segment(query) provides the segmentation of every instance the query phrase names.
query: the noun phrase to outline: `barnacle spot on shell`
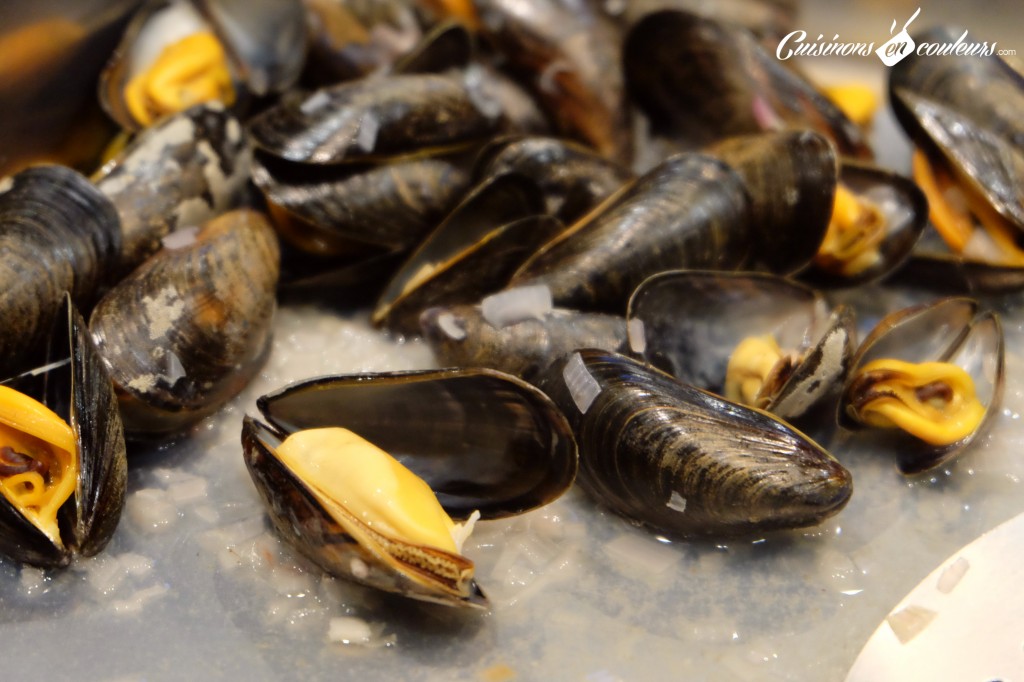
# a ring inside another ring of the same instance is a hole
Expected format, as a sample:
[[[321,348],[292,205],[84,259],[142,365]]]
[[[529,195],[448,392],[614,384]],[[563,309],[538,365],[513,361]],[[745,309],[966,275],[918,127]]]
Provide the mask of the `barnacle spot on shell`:
[[[142,299],[146,318],[149,322],[149,333],[150,339],[155,340],[162,338],[169,330],[173,329],[185,311],[185,303],[172,288],[165,288],[152,297],[148,296]]]

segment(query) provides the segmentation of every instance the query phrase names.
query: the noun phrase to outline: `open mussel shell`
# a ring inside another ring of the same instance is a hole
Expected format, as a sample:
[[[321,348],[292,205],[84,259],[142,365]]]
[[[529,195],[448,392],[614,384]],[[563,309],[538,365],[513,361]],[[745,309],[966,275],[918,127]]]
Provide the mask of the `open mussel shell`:
[[[82,175],[63,166],[35,166],[0,181],[0,294],[0,317],[4,330],[0,337],[0,376],[10,376],[41,363],[41,354],[59,311],[64,292],[68,290],[78,307],[89,308],[116,265],[121,244],[119,219],[113,204]]]
[[[618,29],[591,4],[562,0],[526,4],[508,0],[476,0],[474,4],[480,19],[481,31],[527,79],[560,134],[580,140],[597,150],[603,156],[628,165],[632,159],[633,130],[631,113],[626,94],[621,66],[622,38]]]
[[[569,224],[580,218],[634,177],[628,168],[600,155],[593,150],[565,139],[540,136],[510,137],[497,139],[483,149],[477,160],[477,177],[487,177],[513,172],[532,178],[544,193],[548,213]]]
[[[113,288],[98,303],[90,319],[90,328],[117,389],[125,426],[131,436],[170,436],[210,414],[241,390],[258,371],[268,351],[279,270],[279,252],[276,235],[261,213],[244,209],[227,213],[197,228],[190,242],[167,245]]]
[[[442,366],[487,367],[518,376],[534,383],[551,364],[573,350],[584,347],[621,352],[627,348],[626,321],[622,316],[552,308],[531,314],[524,319],[504,320],[489,312],[486,299],[483,305],[464,304],[429,308],[420,316],[421,331]],[[489,300],[509,295],[514,289],[492,295]]]
[[[758,244],[757,260],[773,273],[785,275],[800,271],[812,260],[826,232],[833,207],[838,163],[834,148],[827,138],[811,130],[800,130],[741,135],[724,139],[707,148],[705,152],[723,159],[742,177],[747,189],[751,207],[751,220]]]
[[[543,213],[543,198],[533,182],[521,175],[505,174],[485,181],[472,190],[408,258],[393,276],[378,299],[371,318],[375,324],[410,333],[417,333],[420,312],[434,305],[476,302],[485,295],[502,288],[515,270],[530,254],[562,230],[562,223]]]
[[[285,90],[297,81],[304,63],[307,38],[303,3],[272,0],[152,0],[142,5],[131,20],[119,45],[100,77],[99,98],[101,105],[114,120],[125,129],[135,131],[144,126],[133,116],[126,102],[125,91],[130,79],[160,53],[163,47],[196,31],[211,30],[223,46],[230,67],[236,102],[242,103],[249,96],[261,96]]]
[[[818,403],[836,394],[841,387],[856,345],[856,328],[852,311],[842,305],[832,312],[821,294],[792,280],[766,274],[695,271],[675,271],[658,274],[641,283],[630,299],[627,315],[630,332],[630,347],[648,362],[684,382],[725,396],[727,368],[741,341],[771,335],[785,355],[792,356],[791,365],[774,381],[769,381],[758,406],[788,421],[799,419]]]
[[[331,164],[382,159],[433,149],[452,149],[484,138],[501,130],[505,122],[503,105],[475,69],[443,74],[395,74],[346,82],[318,90],[311,94],[292,93],[251,120],[250,131],[255,144],[266,152],[290,161],[318,164]]]
[[[877,244],[864,252],[863,264],[851,267],[848,263],[834,262],[820,253],[798,277],[813,286],[830,289],[857,286],[884,278],[896,271],[910,258],[928,222],[928,204],[925,195],[911,179],[867,163],[847,159],[842,161],[839,178],[840,186],[854,195],[858,201],[883,222],[876,237]]]
[[[681,154],[668,159],[625,186],[536,252],[514,275],[509,286],[544,284],[550,288],[555,305],[586,310],[600,310],[621,314],[633,290],[647,277],[665,270],[682,268],[737,269],[747,263],[752,253],[749,201],[742,179],[720,159],[700,154]]]
[[[128,272],[158,250],[162,238],[179,227],[194,226],[239,205],[245,196],[251,168],[251,153],[245,133],[238,120],[217,102],[192,107],[181,113],[167,117],[143,131],[120,153],[104,165],[94,180],[98,189],[114,203],[121,221],[122,238],[120,271]]]
[[[841,155],[871,158],[871,153],[860,130],[833,104],[793,70],[787,68],[760,46],[753,34],[740,27],[679,10],[651,12],[632,26],[626,37],[623,59],[627,85],[635,100],[650,118],[654,129],[660,133],[681,136],[698,146],[726,137],[787,128],[811,128],[831,139]]]
[[[445,216],[469,185],[468,173],[455,161],[444,157],[414,157],[374,166],[326,166],[288,163],[260,153],[254,163],[253,180],[265,195],[277,228],[283,239],[303,251],[324,256],[353,254],[369,250],[408,251]]]
[[[563,359],[553,367],[542,387],[568,416],[578,443],[580,461],[579,484],[599,503],[632,520],[673,536],[728,537],[817,524],[841,510],[853,492],[850,473],[811,439],[765,412],[736,404],[676,380],[655,369],[619,355],[585,348]]]
[[[277,530],[283,538],[332,575],[418,599],[460,606],[486,606],[486,601],[473,581],[457,592],[427,573],[410,571],[404,564],[388,559],[343,530],[308,491],[305,483],[282,465],[273,450],[290,433],[311,428],[342,425],[391,454],[431,486],[448,515],[465,519],[478,509],[483,519],[514,515],[554,500],[572,484],[577,465],[575,445],[564,417],[542,392],[523,382],[492,370],[444,370],[324,377],[296,384],[257,400],[267,425],[246,417],[242,438],[246,463]]]
[[[1005,370],[1003,333],[999,317],[990,311],[980,313],[977,301],[965,298],[946,298],[935,302],[898,310],[883,318],[864,340],[853,359],[840,404],[838,418],[841,426],[855,430],[865,428],[857,419],[853,406],[860,398],[856,381],[859,368],[874,360],[889,358],[916,363],[937,361],[951,363],[963,369],[971,377],[976,398],[984,408],[984,415],[971,433],[956,442],[946,445],[932,445],[902,432],[887,430],[884,439],[896,455],[898,467],[903,474],[914,474],[930,470],[942,465],[961,454],[984,432],[1001,406]]]
[[[2,384],[32,397],[46,405],[71,426],[77,447],[78,479],[73,494],[57,512],[61,544],[56,544],[36,526],[4,495],[0,495],[0,554],[20,562],[46,567],[66,566],[74,555],[93,556],[105,547],[115,531],[123,507],[127,483],[127,462],[123,429],[112,385],[80,314],[66,295],[62,301],[48,349],[48,363],[36,371],[14,377]]]

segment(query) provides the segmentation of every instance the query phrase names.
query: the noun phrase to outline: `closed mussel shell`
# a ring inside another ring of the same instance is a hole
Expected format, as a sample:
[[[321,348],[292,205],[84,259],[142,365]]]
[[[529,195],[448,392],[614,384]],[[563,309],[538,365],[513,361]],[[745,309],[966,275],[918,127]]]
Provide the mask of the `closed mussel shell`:
[[[105,165],[94,179],[99,190],[113,201],[121,221],[122,241],[119,269],[126,273],[158,250],[163,237],[180,227],[194,226],[239,205],[244,198],[251,167],[251,153],[245,133],[237,119],[217,103],[194,106],[179,114],[168,117],[142,132],[119,154]]]
[[[250,121],[250,131],[256,145],[269,153],[291,161],[320,164],[331,164],[381,159],[437,148],[448,149],[473,142],[499,131],[503,123],[503,107],[473,70],[440,74],[396,74],[347,82],[321,89],[309,95],[291,94]]]
[[[632,295],[628,309],[631,348],[646,360],[684,382],[724,395],[729,393],[728,369],[743,342],[770,337],[781,354],[771,372],[767,372],[756,405],[791,422],[801,417],[822,400],[835,397],[843,384],[856,343],[856,329],[852,311],[842,305],[832,312],[821,294],[795,281],[767,274],[694,271],[675,271],[658,274],[644,281]],[[744,368],[741,364],[733,369],[739,375]]]
[[[553,367],[542,387],[568,416],[580,451],[579,483],[596,501],[628,518],[670,535],[727,537],[817,524],[841,510],[852,494],[851,474],[811,439],[767,413],[727,401],[623,356],[586,348],[563,359]]]
[[[627,185],[544,246],[518,269],[509,286],[547,284],[557,306],[622,313],[631,292],[647,277],[662,271],[681,268],[736,269],[748,262],[752,251],[749,201],[742,179],[721,160],[701,154],[683,154],[671,157]]]
[[[428,157],[401,159],[375,166],[318,166],[284,162],[265,155],[258,155],[254,167],[253,180],[266,196],[275,219],[275,225],[284,240],[305,252],[323,255],[343,255],[368,251],[404,251],[409,249],[448,212],[469,184],[468,174],[453,160],[442,157]]]
[[[477,509],[483,518],[497,518],[518,514],[553,501],[571,485],[577,468],[575,445],[564,417],[541,391],[515,377],[492,370],[478,368],[433,370],[326,377],[300,382],[260,398],[256,404],[269,425],[284,434],[311,428],[342,425],[391,454],[428,483],[449,515],[464,519]]]
[[[978,302],[968,298],[945,298],[934,302],[897,310],[883,318],[866,337],[853,358],[839,407],[838,422],[847,429],[860,430],[879,426],[866,416],[873,406],[886,403],[897,405],[903,413],[913,415],[914,428],[890,428],[875,432],[880,447],[893,453],[900,471],[909,475],[931,470],[948,462],[965,452],[986,430],[1001,405],[1005,377],[1004,338],[1000,318],[991,311],[980,311]],[[919,371],[932,363],[946,363],[953,368],[937,374],[916,376]],[[904,381],[910,390],[905,390],[890,377],[896,370],[911,375]],[[958,435],[944,436],[943,431],[962,422],[964,427]],[[875,361],[886,365],[870,372],[866,366]],[[901,371],[893,362],[913,365]],[[899,423],[897,416],[892,416],[888,426]],[[965,416],[973,409],[974,419]]]
[[[60,535],[57,543],[25,516],[4,492],[0,497],[0,553],[17,561],[47,567],[67,565],[73,555],[92,556],[101,551],[111,539],[120,518],[126,492],[127,464],[123,429],[112,384],[79,312],[65,295],[62,300],[49,344],[46,370],[20,375],[2,384],[40,401],[70,425],[76,446],[77,480],[71,496],[56,512]],[[51,480],[57,480],[56,472],[50,471]]]
[[[240,209],[220,216],[197,229],[189,242],[167,245],[102,297],[90,319],[90,328],[117,388],[126,430],[132,435],[171,435],[214,411],[235,394],[256,374],[268,349],[279,269],[279,251],[275,233],[262,213]]]
[[[634,99],[651,119],[653,127],[660,132],[684,137],[694,145],[704,145],[725,137],[786,128],[813,129],[831,139],[841,155],[871,158],[871,153],[860,130],[833,104],[793,70],[787,68],[774,56],[765,51],[750,32],[737,25],[721,22],[686,11],[665,10],[650,13],[632,26],[626,37],[623,59],[627,85]]]
[[[741,135],[724,139],[707,148],[706,152],[722,159],[740,174],[746,186],[751,206],[751,219],[758,245],[757,261],[772,272],[783,275],[792,274],[804,268],[810,263],[825,235],[833,209],[838,164],[833,146],[824,135],[808,130]]]
[[[65,291],[69,291],[77,306],[84,308],[91,306],[102,284],[116,266],[121,240],[118,216],[111,202],[84,177],[71,169],[59,166],[35,166],[0,181],[0,300],[0,316],[5,331],[0,336],[0,376],[10,376],[37,364],[57,315]]]

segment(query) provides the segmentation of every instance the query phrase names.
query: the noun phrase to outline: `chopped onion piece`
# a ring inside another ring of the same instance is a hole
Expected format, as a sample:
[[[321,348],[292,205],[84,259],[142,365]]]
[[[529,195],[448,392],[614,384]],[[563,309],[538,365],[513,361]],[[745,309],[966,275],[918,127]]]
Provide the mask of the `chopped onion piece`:
[[[645,351],[646,345],[645,330],[643,320],[637,318],[633,318],[627,321],[627,334],[630,348],[634,353],[641,354]]]
[[[601,391],[600,386],[586,368],[579,353],[574,353],[563,369],[563,378],[577,407],[584,415]]]
[[[450,312],[439,313],[436,319],[438,328],[452,340],[460,341],[466,338],[466,331],[460,324],[459,318]]]
[[[328,641],[346,644],[368,644],[372,638],[372,631],[369,623],[359,618],[347,616],[343,617],[334,617],[330,619],[328,630]]]
[[[551,292],[547,285],[541,284],[521,287],[505,290],[484,298],[481,304],[483,318],[494,327],[499,329],[512,324],[530,319],[543,319],[544,315],[552,311],[553,303]]]
[[[925,629],[937,614],[931,610],[917,605],[910,605],[889,615],[886,620],[901,643],[905,645]]]
[[[161,244],[163,248],[170,250],[175,250],[185,248],[190,246],[196,242],[198,233],[200,228],[197,226],[189,226],[177,229],[169,233],[161,239]]]
[[[673,490],[669,500],[666,504],[667,507],[681,513],[685,511],[687,502],[686,498],[679,494],[678,491]]]
[[[451,534],[456,547],[459,554],[461,554],[464,543],[468,539],[472,532],[476,523],[480,518],[480,511],[474,510],[466,521],[462,523],[455,523],[451,530]]]

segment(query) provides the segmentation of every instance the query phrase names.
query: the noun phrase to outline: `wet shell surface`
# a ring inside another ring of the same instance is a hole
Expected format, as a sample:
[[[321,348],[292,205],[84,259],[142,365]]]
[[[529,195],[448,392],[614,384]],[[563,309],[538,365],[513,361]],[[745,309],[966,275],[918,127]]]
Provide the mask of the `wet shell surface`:
[[[626,186],[544,246],[518,269],[509,286],[544,284],[550,288],[556,306],[621,313],[632,291],[647,277],[664,270],[681,268],[736,269],[748,262],[752,246],[747,194],[740,177],[720,160],[700,154],[682,154],[670,158]]]
[[[65,295],[62,300],[49,344],[46,369],[17,377],[2,384],[40,401],[69,424],[73,433],[78,476],[73,494],[56,512],[61,535],[56,541],[27,519],[24,513],[5,495],[0,495],[0,553],[16,561],[43,567],[67,566],[74,555],[91,556],[100,552],[111,539],[120,519],[127,487],[127,463],[124,433],[112,385],[80,314]]]
[[[241,204],[250,175],[251,153],[245,133],[237,119],[217,103],[195,106],[180,114],[169,117],[139,134],[122,152],[103,167],[95,181],[99,190],[113,202],[120,217],[123,236],[120,269],[126,273],[158,250],[162,238],[178,228],[196,225]]]
[[[42,350],[57,318],[65,290],[70,292],[77,306],[86,308],[92,305],[106,279],[115,270],[121,243],[120,228],[117,213],[112,203],[83,176],[71,169],[59,166],[35,166],[0,181],[0,304],[0,316],[5,331],[0,336],[0,378],[5,378],[41,363]]]
[[[102,297],[90,319],[90,328],[117,389],[126,429],[132,435],[175,433],[219,408],[257,372],[268,349],[279,269],[279,251],[276,236],[264,215],[248,210],[238,210],[223,215],[199,227],[186,243],[166,246]]]
[[[333,575],[414,598],[454,605],[482,606],[487,603],[474,583],[456,591],[435,575],[411,568],[376,551],[367,543],[342,530],[308,491],[307,484],[281,464],[273,449],[289,434],[308,429],[341,425],[388,452],[428,484],[447,513],[460,520],[478,511],[482,518],[496,518],[520,513],[554,500],[571,485],[577,466],[575,445],[564,417],[542,392],[513,377],[489,370],[443,370],[323,377],[296,384],[257,400],[267,425],[247,417],[242,437],[247,465],[278,533],[313,561]]]
[[[845,428],[856,430],[870,428],[863,421],[866,400],[880,398],[883,391],[860,372],[871,361],[892,359],[909,363],[948,363],[963,371],[968,378],[981,415],[970,432],[954,441],[941,444],[930,443],[902,431],[887,429],[881,432],[875,431],[880,449],[893,453],[900,472],[910,475],[932,470],[949,462],[962,454],[983,435],[1000,408],[1005,380],[1004,339],[1000,317],[991,311],[981,311],[977,301],[956,297],[895,311],[884,317],[866,337],[854,356],[839,407],[838,422]],[[917,399],[925,404],[939,396],[942,403],[955,406],[958,398],[956,390],[947,390],[948,380],[944,378],[915,389]],[[935,420],[937,425],[950,417],[944,415]]]
[[[726,537],[814,525],[842,510],[852,493],[852,475],[815,442],[767,413],[735,404],[688,385],[643,364],[618,355],[585,348],[557,363],[542,386],[570,418],[580,454],[579,483],[596,501],[630,519],[674,536]]]

